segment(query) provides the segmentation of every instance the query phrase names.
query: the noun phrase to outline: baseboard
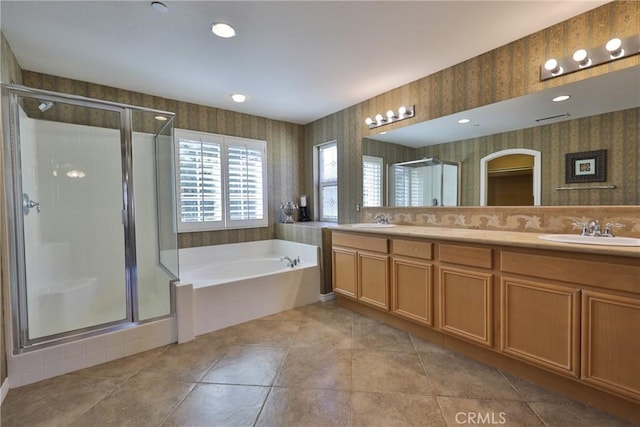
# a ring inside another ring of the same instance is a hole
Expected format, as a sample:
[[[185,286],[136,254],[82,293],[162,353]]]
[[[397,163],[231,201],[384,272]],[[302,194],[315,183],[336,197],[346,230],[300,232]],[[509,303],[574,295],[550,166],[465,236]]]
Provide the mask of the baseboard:
[[[323,302],[331,301],[336,299],[336,296],[333,291],[329,293],[325,294],[320,294],[320,301]]]
[[[5,398],[9,391],[9,378],[7,377],[2,384],[2,386],[0,388],[0,405],[2,404]]]

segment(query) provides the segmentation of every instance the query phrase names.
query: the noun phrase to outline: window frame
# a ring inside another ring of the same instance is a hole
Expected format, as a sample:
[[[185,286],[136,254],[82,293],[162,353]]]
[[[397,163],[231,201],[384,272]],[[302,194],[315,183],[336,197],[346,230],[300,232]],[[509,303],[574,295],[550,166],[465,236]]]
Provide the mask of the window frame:
[[[268,182],[267,171],[268,167],[267,156],[267,141],[259,140],[175,128],[174,133],[174,143],[175,185],[178,233],[237,229],[267,227],[269,223],[268,200]],[[180,157],[180,139],[198,140],[214,144],[219,144],[221,156],[220,161],[221,174],[220,179],[221,184],[222,216],[221,221],[212,221],[182,222],[182,211]],[[241,147],[261,151],[262,177],[262,218],[243,220],[230,220],[229,167],[229,147]]]
[[[338,196],[339,187],[338,184],[338,168],[337,141],[331,141],[316,146],[317,158],[317,165],[316,172],[317,170],[318,205],[318,216],[320,221],[327,222],[337,223],[339,214],[336,206],[336,217],[329,217],[325,216],[323,208],[323,187],[336,187],[336,196]],[[336,147],[336,176],[335,180],[331,180],[323,181],[322,172],[322,151],[330,147]],[[338,203],[337,199],[335,203]]]

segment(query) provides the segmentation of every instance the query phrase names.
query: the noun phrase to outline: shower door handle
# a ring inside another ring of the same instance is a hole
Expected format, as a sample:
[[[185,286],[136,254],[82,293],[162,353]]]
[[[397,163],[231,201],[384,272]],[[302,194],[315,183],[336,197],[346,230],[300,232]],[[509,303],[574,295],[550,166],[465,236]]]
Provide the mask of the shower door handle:
[[[41,210],[40,206],[40,203],[34,201],[29,198],[28,194],[24,193],[23,194],[23,211],[25,216],[28,215],[31,209],[36,208],[36,209],[39,214]]]

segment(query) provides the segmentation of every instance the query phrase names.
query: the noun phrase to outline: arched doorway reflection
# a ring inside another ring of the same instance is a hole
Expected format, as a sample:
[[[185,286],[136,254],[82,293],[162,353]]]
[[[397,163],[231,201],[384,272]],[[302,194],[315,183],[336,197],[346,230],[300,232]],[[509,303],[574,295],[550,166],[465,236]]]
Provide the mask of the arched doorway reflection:
[[[517,206],[540,205],[540,163],[541,155],[539,151],[527,149],[509,149],[489,154],[481,159],[481,171],[480,206]]]

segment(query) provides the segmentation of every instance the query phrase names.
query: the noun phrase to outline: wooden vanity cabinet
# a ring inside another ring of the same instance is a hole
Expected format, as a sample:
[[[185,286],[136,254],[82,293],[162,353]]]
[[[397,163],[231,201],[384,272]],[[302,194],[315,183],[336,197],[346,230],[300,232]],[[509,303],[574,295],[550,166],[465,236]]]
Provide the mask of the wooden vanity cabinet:
[[[333,232],[332,237],[333,287],[335,292],[371,306],[386,310],[390,310],[389,281],[389,270],[388,239],[379,237],[361,235],[357,234]]]
[[[582,358],[581,377],[583,381],[597,387],[609,390],[640,403],[640,297],[634,298],[607,293],[587,290],[582,292]]]
[[[391,289],[392,287],[391,310],[396,315],[427,326],[433,326],[433,244],[429,242],[400,239],[392,239],[392,250]]]
[[[493,332],[493,271],[493,250],[489,248],[459,245],[439,244],[439,259],[440,263],[439,272],[439,327],[441,331],[468,340],[486,347],[493,347],[494,343]]]

